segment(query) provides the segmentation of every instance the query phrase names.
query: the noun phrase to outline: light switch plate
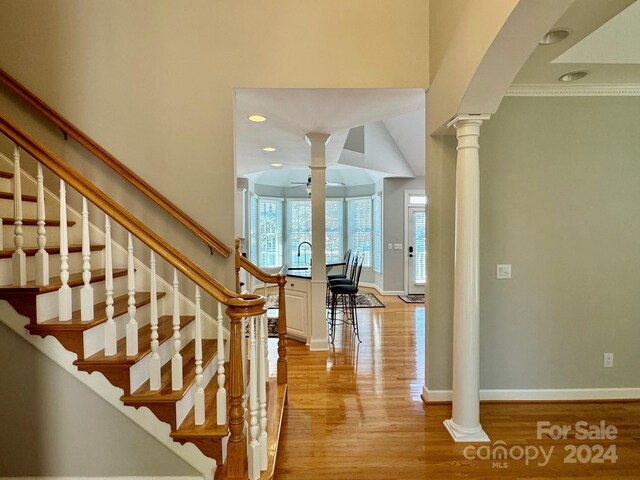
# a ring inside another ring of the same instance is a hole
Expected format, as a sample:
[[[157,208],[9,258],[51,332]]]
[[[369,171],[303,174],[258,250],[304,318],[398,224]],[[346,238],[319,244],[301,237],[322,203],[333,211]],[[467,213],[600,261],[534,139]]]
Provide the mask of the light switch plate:
[[[391,243],[389,243],[387,247],[389,249],[387,250],[392,250],[393,248],[393,244]]]
[[[402,244],[394,244],[394,249],[397,250],[402,250]]]
[[[511,264],[498,264],[497,267],[497,279],[511,279]]]

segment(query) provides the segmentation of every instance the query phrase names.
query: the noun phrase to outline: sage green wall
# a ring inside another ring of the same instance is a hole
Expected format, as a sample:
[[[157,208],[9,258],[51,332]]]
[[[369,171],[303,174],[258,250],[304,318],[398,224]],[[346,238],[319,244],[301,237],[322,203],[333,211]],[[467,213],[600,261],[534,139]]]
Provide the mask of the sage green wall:
[[[481,389],[561,389],[580,388],[639,387],[640,340],[640,137],[636,121],[640,103],[639,97],[556,97],[552,98],[505,98],[498,112],[482,126],[480,138],[481,206],[481,268],[480,272],[481,326]],[[446,245],[453,245],[454,140],[450,138],[429,141],[429,188],[435,210],[430,217],[431,250],[429,271],[431,283],[427,353],[427,387],[434,390],[452,388],[450,359],[453,251]],[[512,264],[512,280],[495,280],[497,263]],[[614,368],[603,369],[603,355],[607,351],[615,354]],[[433,143],[448,144],[439,154]]]
[[[0,369],[0,383],[3,387],[0,400],[0,477],[81,477],[85,478],[145,476],[149,477],[180,476],[200,476],[200,474],[143,430],[29,344],[0,322],[0,364],[12,367]]]

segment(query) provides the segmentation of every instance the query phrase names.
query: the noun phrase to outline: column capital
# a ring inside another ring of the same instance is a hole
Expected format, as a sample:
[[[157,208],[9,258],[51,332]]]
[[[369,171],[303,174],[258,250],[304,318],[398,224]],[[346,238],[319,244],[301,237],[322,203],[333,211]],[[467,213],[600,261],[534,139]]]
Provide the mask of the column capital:
[[[462,126],[469,125],[481,125],[484,121],[489,120],[491,114],[460,114],[451,119],[447,124],[448,128],[452,126],[457,129]]]
[[[305,135],[305,141],[310,145],[317,142],[321,142],[325,145],[327,144],[330,138],[330,134],[315,132],[310,132]]]

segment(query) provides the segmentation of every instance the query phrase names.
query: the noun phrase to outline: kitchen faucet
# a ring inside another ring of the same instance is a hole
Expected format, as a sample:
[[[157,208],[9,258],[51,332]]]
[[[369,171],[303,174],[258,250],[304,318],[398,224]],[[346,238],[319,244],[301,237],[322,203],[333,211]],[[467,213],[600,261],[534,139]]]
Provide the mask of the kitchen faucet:
[[[310,246],[309,247],[310,252],[312,249],[312,245],[311,243],[307,241],[303,241],[298,245],[297,252],[297,256],[300,257],[301,255],[301,247],[306,244],[306,245]],[[310,267],[311,265],[311,260],[309,263]],[[306,255],[305,257],[305,264],[306,262]]]

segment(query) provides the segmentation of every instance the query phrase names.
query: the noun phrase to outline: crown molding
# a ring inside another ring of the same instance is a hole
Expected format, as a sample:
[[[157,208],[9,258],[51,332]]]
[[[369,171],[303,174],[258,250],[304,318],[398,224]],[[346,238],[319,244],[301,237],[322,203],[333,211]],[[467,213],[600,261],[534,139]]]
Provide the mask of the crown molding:
[[[514,85],[509,88],[504,96],[528,97],[579,96],[640,96],[640,85],[558,85],[536,84],[531,84],[527,85]]]

